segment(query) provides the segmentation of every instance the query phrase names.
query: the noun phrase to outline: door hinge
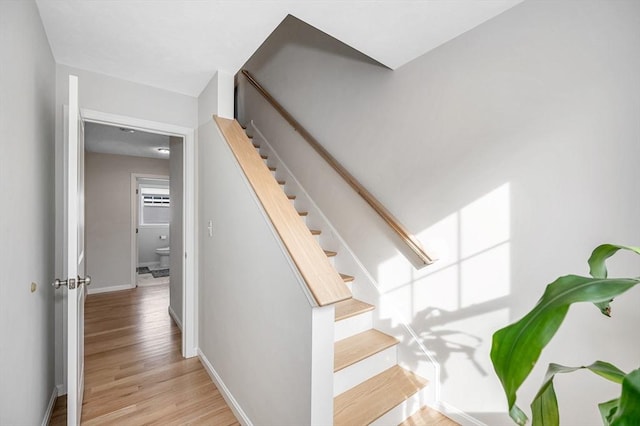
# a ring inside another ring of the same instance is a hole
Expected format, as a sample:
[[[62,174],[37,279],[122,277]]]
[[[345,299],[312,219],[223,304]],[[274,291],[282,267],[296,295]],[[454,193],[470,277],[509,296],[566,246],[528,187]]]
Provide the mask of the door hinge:
[[[136,189],[136,194],[140,193],[138,191],[140,190]]]
[[[137,227],[136,229],[136,234],[140,233],[139,232],[139,230]]]

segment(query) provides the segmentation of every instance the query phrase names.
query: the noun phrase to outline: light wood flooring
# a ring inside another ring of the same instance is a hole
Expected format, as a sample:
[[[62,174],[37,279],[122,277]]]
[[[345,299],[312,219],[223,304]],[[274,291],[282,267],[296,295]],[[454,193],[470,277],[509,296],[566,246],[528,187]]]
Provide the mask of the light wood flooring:
[[[426,407],[424,407],[417,412],[399,426],[459,426],[459,424],[435,410]]]
[[[127,425],[157,424],[168,425],[188,424],[199,425],[240,425],[197,358],[183,359],[180,351],[181,337],[180,331],[170,318],[167,311],[169,294],[168,284],[116,292],[88,295],[85,307],[85,388],[82,418],[82,425],[104,425],[108,424]],[[57,400],[50,425],[66,425],[66,398],[62,397]]]

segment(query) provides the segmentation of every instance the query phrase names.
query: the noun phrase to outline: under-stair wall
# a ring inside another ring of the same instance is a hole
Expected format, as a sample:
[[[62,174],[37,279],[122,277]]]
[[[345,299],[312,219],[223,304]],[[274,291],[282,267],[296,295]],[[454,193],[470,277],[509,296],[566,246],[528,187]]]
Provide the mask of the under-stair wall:
[[[208,189],[200,192],[199,207],[199,322],[198,326],[200,357],[242,424],[281,424],[285,425],[330,424],[332,420],[333,325],[334,306],[316,307],[313,301],[226,142],[212,121],[200,127],[198,152],[199,185]]]

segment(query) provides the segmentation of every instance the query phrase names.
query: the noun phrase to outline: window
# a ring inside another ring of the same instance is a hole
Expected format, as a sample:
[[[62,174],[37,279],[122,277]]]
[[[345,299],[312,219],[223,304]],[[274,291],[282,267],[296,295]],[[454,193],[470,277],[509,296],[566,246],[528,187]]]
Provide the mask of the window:
[[[152,225],[169,225],[170,219],[170,197],[168,188],[148,187],[140,185],[139,190],[140,195],[139,222],[139,226]]]

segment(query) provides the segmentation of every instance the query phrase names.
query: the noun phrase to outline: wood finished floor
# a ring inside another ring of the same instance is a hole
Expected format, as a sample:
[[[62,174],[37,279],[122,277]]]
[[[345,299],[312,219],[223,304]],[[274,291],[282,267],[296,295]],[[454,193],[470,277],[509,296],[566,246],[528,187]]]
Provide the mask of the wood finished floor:
[[[82,418],[82,425],[136,425],[151,424],[174,425],[240,425],[197,358],[183,359],[180,352],[181,332],[170,318],[167,311],[169,296],[168,284],[110,293],[88,295],[85,307],[85,388]],[[50,425],[66,425],[66,397],[57,399]]]

